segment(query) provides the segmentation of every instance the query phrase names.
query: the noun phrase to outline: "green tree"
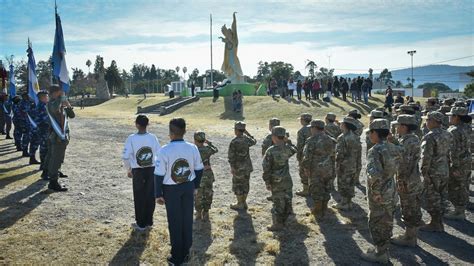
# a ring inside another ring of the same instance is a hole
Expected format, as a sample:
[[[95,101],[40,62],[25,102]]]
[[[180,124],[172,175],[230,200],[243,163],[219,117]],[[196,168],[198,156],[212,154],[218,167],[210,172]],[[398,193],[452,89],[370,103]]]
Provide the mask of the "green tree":
[[[107,81],[110,92],[112,95],[114,92],[119,93],[123,93],[123,89],[121,92],[122,84],[122,80],[115,60],[111,60],[111,64],[107,69],[105,75],[105,80]]]
[[[379,74],[378,80],[382,82],[386,85],[393,85],[392,76],[391,72],[386,68]]]
[[[188,86],[189,86],[194,82],[196,86],[198,86],[197,79],[199,75],[199,70],[196,68],[191,72],[192,73],[188,75]]]
[[[259,61],[257,71],[256,79],[259,81],[265,81],[269,78],[271,73],[271,69],[269,64],[270,63],[266,62]]]
[[[28,77],[27,66],[27,62],[23,60],[22,60],[14,62],[14,65],[15,79],[18,85],[16,89],[17,89],[17,92],[22,89],[25,90],[28,83]]]
[[[52,69],[52,59],[51,57],[46,61],[39,61],[36,68],[37,76],[40,89],[45,90],[46,90],[50,87],[51,83]]]
[[[312,79],[314,79],[316,74],[317,65],[314,61],[308,60],[307,59],[307,63],[305,67],[307,70],[308,68],[308,76]]]
[[[86,61],[86,65],[88,68],[88,73],[90,73],[90,67],[92,64],[92,63],[89,59]]]
[[[277,80],[281,79],[288,80],[293,73],[294,68],[291,63],[287,63],[280,61],[275,61],[270,63],[271,75],[271,77],[277,79]]]
[[[94,65],[94,76],[96,80],[99,78],[99,73],[101,72],[105,72],[104,61],[103,57],[102,57],[99,55],[97,55],[96,58]]]
[[[448,92],[452,91],[446,84],[437,82],[433,83],[431,83],[427,82],[422,84],[417,87],[419,89],[427,89],[436,90],[439,92]]]
[[[466,97],[470,98],[474,98],[474,83],[469,83],[471,84],[467,84],[464,90],[464,95],[465,93]]]
[[[85,94],[85,89],[87,85],[87,81],[86,76],[81,69],[77,68],[72,68],[72,75],[71,90],[70,95],[79,95],[83,93],[84,92]]]

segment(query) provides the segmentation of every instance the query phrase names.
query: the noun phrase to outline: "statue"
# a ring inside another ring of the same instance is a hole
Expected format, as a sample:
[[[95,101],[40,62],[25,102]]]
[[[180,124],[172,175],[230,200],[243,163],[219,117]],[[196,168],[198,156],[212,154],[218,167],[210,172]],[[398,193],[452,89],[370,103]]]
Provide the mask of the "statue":
[[[100,70],[99,71],[99,76],[97,81],[96,92],[96,97],[99,99],[103,99],[108,100],[111,98],[111,94],[110,96],[108,85],[104,77],[104,70],[102,69]]]
[[[236,21],[236,16],[234,15],[238,12],[233,12],[233,21],[231,29],[228,29],[225,24],[222,26],[221,31],[224,37],[219,37],[225,44],[224,61],[220,70],[223,71],[229,80],[233,83],[239,84],[240,83],[244,83],[244,79],[239,60],[237,56],[238,46],[238,41]]]

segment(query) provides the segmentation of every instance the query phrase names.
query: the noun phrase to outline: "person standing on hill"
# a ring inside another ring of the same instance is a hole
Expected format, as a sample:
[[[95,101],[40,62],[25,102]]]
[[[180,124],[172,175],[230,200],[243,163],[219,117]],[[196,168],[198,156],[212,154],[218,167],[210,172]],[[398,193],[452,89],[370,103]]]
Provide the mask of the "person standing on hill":
[[[303,150],[307,140],[311,135],[310,123],[312,119],[312,114],[304,113],[300,115],[299,121],[302,127],[297,133],[297,158],[299,165],[299,173],[301,182],[303,186],[302,190],[296,192],[296,195],[300,196],[305,197],[309,196],[309,192],[308,177],[305,172],[303,166],[302,168],[301,162],[303,158]]]
[[[296,88],[298,101],[301,101],[302,96],[301,91],[302,93],[302,85],[303,87],[301,80],[298,80],[297,85],[296,83]]]
[[[296,84],[293,79],[294,78],[290,78],[287,85],[289,93],[289,98],[293,98],[294,90],[296,90]]]
[[[342,97],[343,101],[347,101],[347,94],[349,91],[349,85],[346,79],[342,79],[342,76],[341,78],[342,80],[341,85],[342,83],[341,88]]]
[[[355,77],[353,80],[352,78],[352,81],[350,85],[350,89],[352,102],[358,103],[356,102],[358,102],[357,95],[357,90],[358,92],[357,85]]]
[[[337,76],[334,77],[333,88],[333,95],[338,98],[340,95],[340,87],[341,85],[339,80]]]

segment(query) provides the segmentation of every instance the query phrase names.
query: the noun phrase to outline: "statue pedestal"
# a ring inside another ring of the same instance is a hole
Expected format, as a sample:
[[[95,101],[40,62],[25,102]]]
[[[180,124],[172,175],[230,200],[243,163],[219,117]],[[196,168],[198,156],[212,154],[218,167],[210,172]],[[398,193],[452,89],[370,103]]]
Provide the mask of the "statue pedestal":
[[[255,92],[256,92],[254,84],[244,83],[246,84],[232,84],[232,83],[225,86],[219,90],[219,96],[224,96],[222,97],[231,96],[233,92],[236,91],[240,90],[244,96],[255,96]],[[213,97],[213,91],[211,90],[205,90],[203,91],[198,91],[197,94],[200,97]]]

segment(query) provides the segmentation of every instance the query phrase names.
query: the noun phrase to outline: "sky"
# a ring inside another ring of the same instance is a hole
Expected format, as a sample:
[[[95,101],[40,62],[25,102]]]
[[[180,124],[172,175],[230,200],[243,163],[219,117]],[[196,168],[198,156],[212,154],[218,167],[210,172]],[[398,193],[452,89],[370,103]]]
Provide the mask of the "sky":
[[[414,66],[443,62],[453,65],[474,65],[474,0],[435,1],[429,0],[403,1],[374,0],[306,1],[247,1],[205,1],[189,0],[185,1],[117,0],[57,0],[58,12],[61,17],[67,53],[66,57],[68,68],[77,67],[87,71],[86,60],[94,62],[96,55],[103,55],[106,67],[114,59],[120,68],[128,71],[134,63],[154,64],[160,68],[172,69],[186,66],[189,72],[196,67],[201,73],[210,67],[210,29],[209,17],[212,12],[213,20],[213,69],[220,68],[223,60],[224,45],[219,39],[221,25],[231,26],[233,11],[237,12],[237,21],[239,41],[238,53],[244,74],[251,76],[256,74],[259,61],[283,61],[291,64],[304,75],[307,60],[315,61],[318,66],[334,68],[337,74],[350,73],[366,73],[370,67],[376,73],[385,67],[393,70],[411,66],[408,50],[416,50]],[[52,54],[54,35],[54,0],[0,0],[0,58],[14,54],[15,60],[26,59],[27,37],[32,41],[36,61],[45,60]],[[451,60],[466,57],[460,60]]]

